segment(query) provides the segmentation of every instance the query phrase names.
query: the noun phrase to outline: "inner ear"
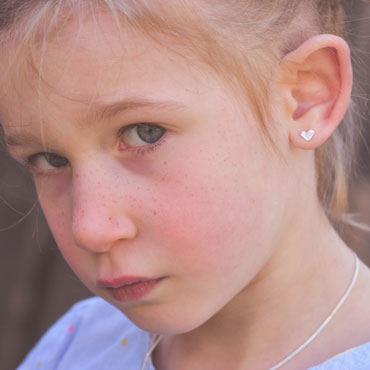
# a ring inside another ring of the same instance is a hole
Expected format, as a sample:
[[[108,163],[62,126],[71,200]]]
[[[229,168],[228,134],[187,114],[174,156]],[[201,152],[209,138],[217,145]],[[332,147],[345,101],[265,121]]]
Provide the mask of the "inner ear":
[[[295,86],[292,90],[292,94],[297,104],[297,108],[293,115],[293,119],[297,120],[309,111],[317,106],[321,111],[320,116],[324,119],[329,117],[340,94],[341,84],[339,59],[337,51],[333,48],[327,47],[316,51],[307,58],[297,72],[297,78]]]
[[[295,87],[292,90],[292,95],[297,104],[296,109],[293,115],[293,120],[298,120],[312,109],[317,108],[320,110],[320,119],[327,119],[331,114],[339,97],[341,88],[341,82],[339,57],[336,49],[329,47],[317,50],[309,55],[297,71]]]

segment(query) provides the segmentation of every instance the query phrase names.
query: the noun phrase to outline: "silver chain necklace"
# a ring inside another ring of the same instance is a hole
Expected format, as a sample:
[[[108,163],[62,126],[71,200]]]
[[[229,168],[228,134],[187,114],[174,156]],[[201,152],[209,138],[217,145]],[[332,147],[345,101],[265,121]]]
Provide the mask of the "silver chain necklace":
[[[355,260],[355,270],[350,284],[346,291],[329,315],[315,332],[299,347],[289,355],[277,364],[268,370],[276,370],[280,368],[298,354],[310,344],[329,323],[337,312],[341,307],[347,299],[353,288],[357,280],[359,272],[359,261],[358,257],[354,252]],[[146,354],[143,363],[141,370],[145,370],[146,365],[152,353],[162,338],[162,335],[154,336],[153,335],[150,348]]]

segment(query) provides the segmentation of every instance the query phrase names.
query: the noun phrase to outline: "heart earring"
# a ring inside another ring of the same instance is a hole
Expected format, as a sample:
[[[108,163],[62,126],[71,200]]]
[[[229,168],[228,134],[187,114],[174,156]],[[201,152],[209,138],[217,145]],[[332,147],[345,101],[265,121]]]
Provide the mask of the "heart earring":
[[[308,130],[310,131],[302,131],[301,133],[301,137],[308,142],[312,140],[313,136],[315,135],[315,131],[312,129]]]

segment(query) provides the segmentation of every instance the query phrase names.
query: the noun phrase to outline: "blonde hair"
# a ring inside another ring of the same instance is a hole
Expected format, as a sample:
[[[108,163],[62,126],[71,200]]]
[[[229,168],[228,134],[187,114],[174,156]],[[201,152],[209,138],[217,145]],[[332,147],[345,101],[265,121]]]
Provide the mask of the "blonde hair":
[[[56,28],[61,17],[65,20],[68,16],[95,10],[101,5],[109,7],[118,22],[124,22],[151,37],[160,43],[187,57],[189,49],[202,62],[207,64],[232,84],[243,88],[252,104],[263,131],[270,144],[274,146],[271,133],[274,130],[269,95],[269,86],[273,66],[287,53],[297,47],[308,38],[321,33],[328,33],[344,36],[344,12],[339,0],[172,0],[164,2],[159,0],[2,0],[0,4],[0,36],[4,42],[18,37],[23,45],[32,40],[37,33],[46,34],[39,30],[46,16],[49,30]],[[348,114],[346,120],[325,144],[316,151],[316,160],[318,195],[329,217],[336,223],[342,221],[347,207],[347,189],[348,177],[355,151],[356,127]],[[186,53],[179,46],[186,45]]]

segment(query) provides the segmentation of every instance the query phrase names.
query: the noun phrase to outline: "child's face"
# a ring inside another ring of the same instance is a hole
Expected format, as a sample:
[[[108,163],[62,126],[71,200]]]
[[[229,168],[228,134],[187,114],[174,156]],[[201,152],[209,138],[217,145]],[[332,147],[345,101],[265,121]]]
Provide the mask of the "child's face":
[[[188,331],[204,323],[227,304],[236,304],[235,296],[243,294],[244,289],[262,268],[280,242],[282,229],[288,224],[286,214],[290,186],[286,173],[287,169],[263,142],[258,124],[247,106],[242,106],[232,91],[204,66],[197,66],[142,36],[127,33],[122,48],[110,18],[100,18],[101,29],[87,22],[79,29],[74,24],[48,44],[43,64],[43,83],[27,72],[19,74],[14,70],[8,77],[0,101],[0,116],[7,136],[19,135],[18,140],[9,139],[11,154],[21,162],[31,155],[35,180],[44,212],[60,249],[71,267],[90,290],[106,299],[129,316],[137,325],[149,330],[171,333]],[[158,279],[115,295],[98,284],[98,280],[113,280],[122,276]],[[7,63],[5,52],[0,61],[3,66]],[[34,154],[45,152],[44,144],[51,155]],[[152,125],[131,126],[141,123],[148,123]],[[41,85],[41,96],[36,92]]]

